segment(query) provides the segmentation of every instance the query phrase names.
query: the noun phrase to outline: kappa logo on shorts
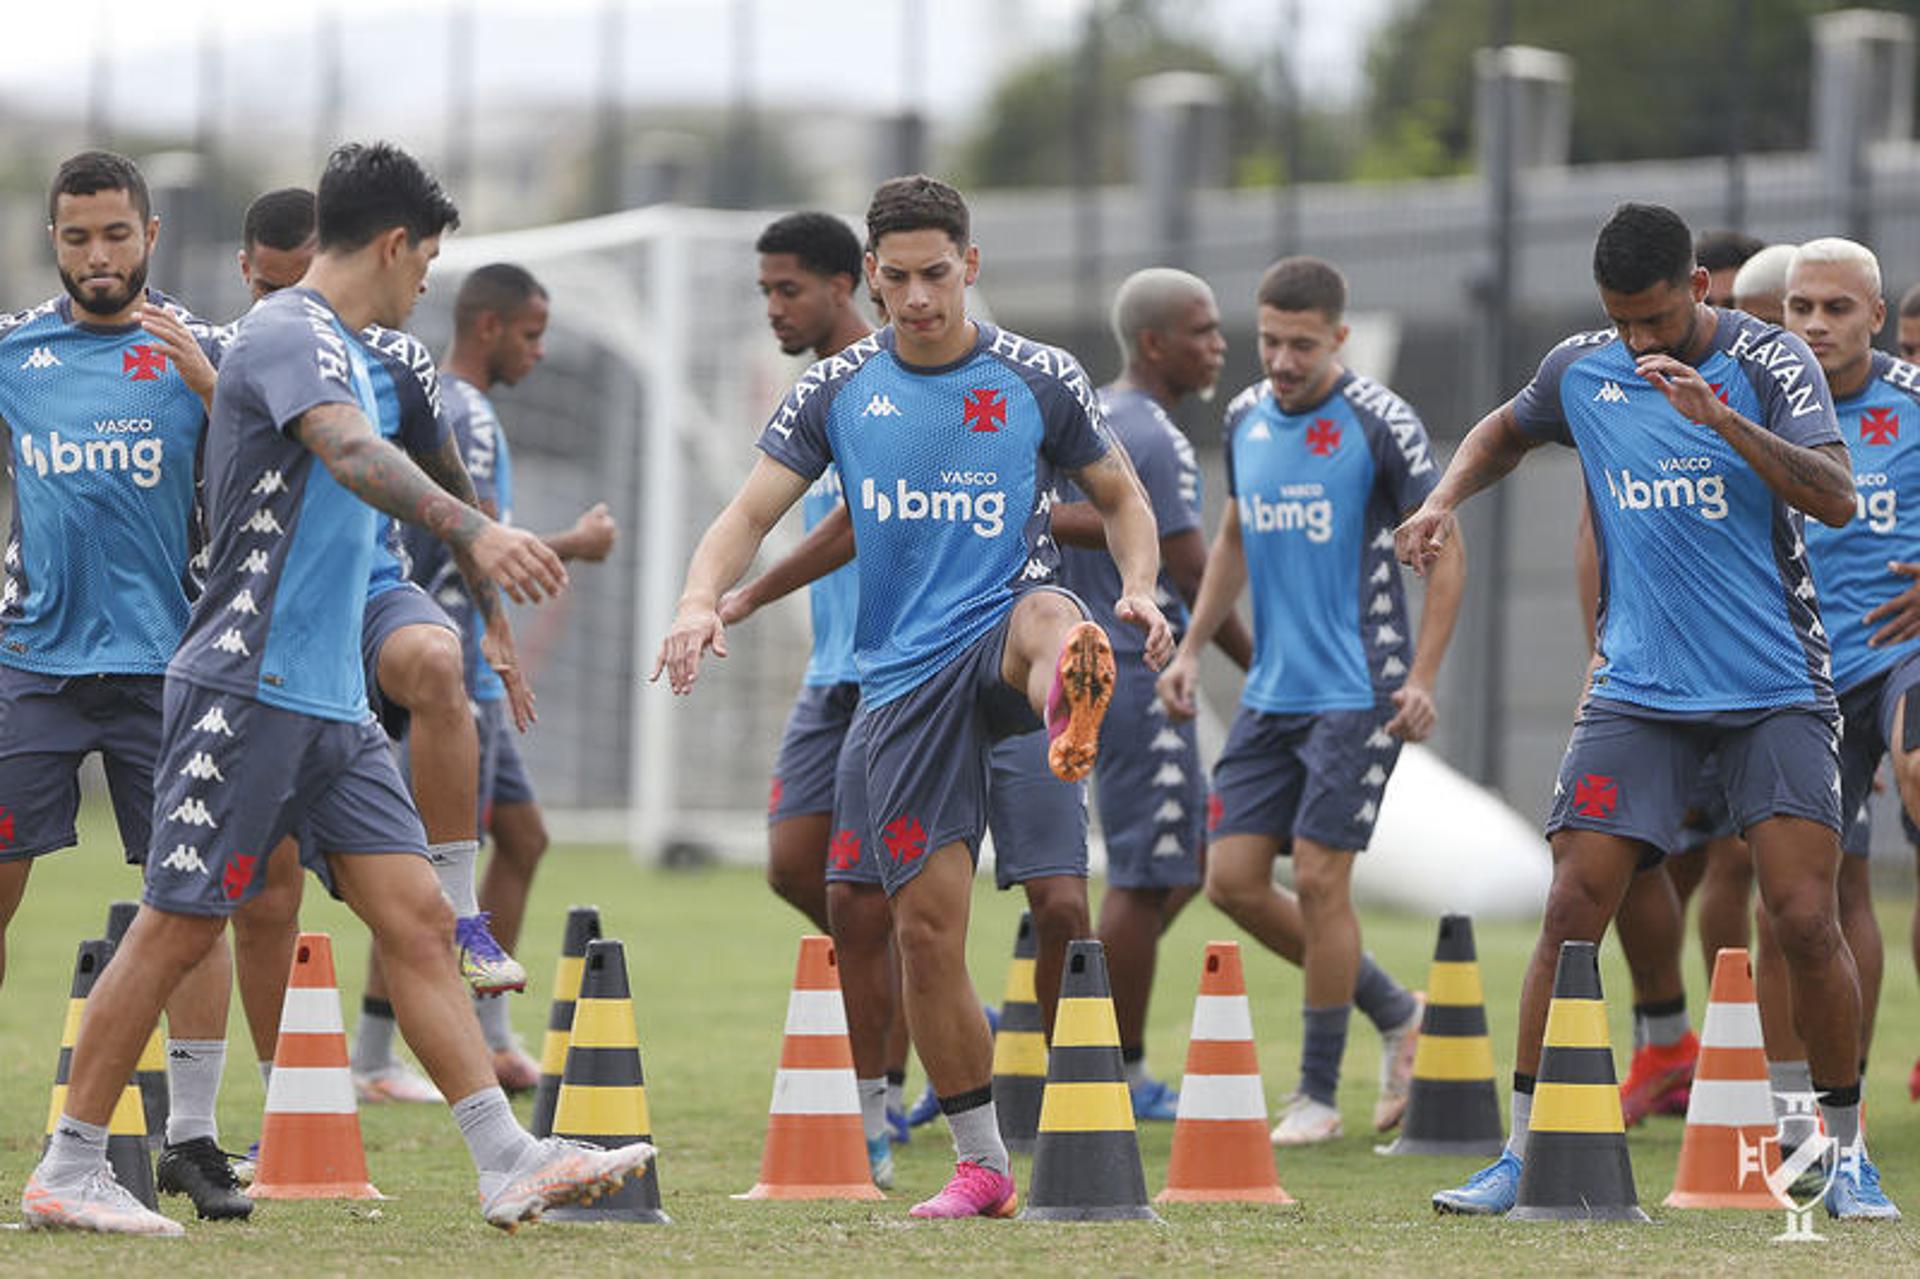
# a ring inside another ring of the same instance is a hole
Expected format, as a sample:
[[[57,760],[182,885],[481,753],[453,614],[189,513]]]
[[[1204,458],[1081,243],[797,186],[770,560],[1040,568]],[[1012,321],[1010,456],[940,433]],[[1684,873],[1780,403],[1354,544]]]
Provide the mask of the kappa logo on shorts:
[[[850,870],[860,861],[861,842],[856,832],[851,829],[844,829],[834,833],[828,849],[828,860],[832,868],[839,870]]]
[[[1159,824],[1177,823],[1183,821],[1186,815],[1186,808],[1176,797],[1168,796],[1153,813],[1154,821]]]
[[[198,852],[198,847],[178,843],[175,848],[161,863],[163,867],[177,871],[197,873],[204,876],[209,873],[208,868]]]
[[[230,900],[239,900],[252,880],[258,856],[234,853],[230,858],[223,872],[222,885],[225,896]]]
[[[263,471],[250,492],[255,496],[263,496],[286,491],[286,487],[281,470],[269,468]]]
[[[889,853],[897,863],[904,865],[918,859],[926,853],[927,834],[918,819],[909,815],[903,815],[884,828],[883,839]]]
[[[199,732],[219,735],[231,738],[234,734],[228,723],[222,706],[216,705],[205,712],[201,718],[194,724],[194,730]]]
[[[1608,818],[1617,806],[1619,798],[1619,788],[1614,778],[1595,774],[1586,774],[1577,780],[1573,802],[1575,808],[1581,815],[1592,818]]]
[[[209,754],[203,751],[196,751],[179,771],[179,775],[192,777],[200,781],[213,781],[222,783],[226,780]]]
[[[243,531],[276,536],[283,534],[284,530],[270,510],[262,506],[242,525]]]
[[[229,627],[210,646],[217,651],[244,657],[251,657],[250,651],[237,628]]]
[[[202,800],[193,796],[186,796],[167,816],[167,820],[209,828],[217,828],[217,824]]]
[[[783,793],[783,779],[775,775],[771,782],[767,811],[770,816],[778,809]]]

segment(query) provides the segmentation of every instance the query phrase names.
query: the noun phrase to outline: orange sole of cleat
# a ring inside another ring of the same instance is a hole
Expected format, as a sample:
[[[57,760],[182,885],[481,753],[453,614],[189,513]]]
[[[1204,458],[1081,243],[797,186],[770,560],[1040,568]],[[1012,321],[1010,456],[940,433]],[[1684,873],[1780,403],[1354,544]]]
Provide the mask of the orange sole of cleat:
[[[1082,780],[1091,772],[1097,755],[1100,729],[1114,689],[1116,670],[1111,644],[1101,627],[1091,622],[1083,622],[1072,628],[1063,647],[1057,670],[1068,714],[1067,726],[1049,743],[1049,766],[1058,778],[1071,782]]]

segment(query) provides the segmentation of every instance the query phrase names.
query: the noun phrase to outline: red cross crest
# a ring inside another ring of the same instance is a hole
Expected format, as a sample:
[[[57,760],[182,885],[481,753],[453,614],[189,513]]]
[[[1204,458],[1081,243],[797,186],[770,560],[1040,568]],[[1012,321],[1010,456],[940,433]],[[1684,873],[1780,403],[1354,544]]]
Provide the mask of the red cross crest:
[[[844,870],[852,869],[860,860],[860,838],[853,829],[844,829],[835,833],[831,839],[828,851],[829,864],[835,869]]]
[[[129,380],[142,381],[158,380],[167,368],[167,356],[147,343],[130,347],[123,352],[123,372],[128,375]]]
[[[968,393],[964,406],[964,421],[971,432],[997,432],[1006,419],[1006,406],[1004,394],[994,389],[977,389]]]
[[[0,807],[0,849],[12,848],[16,838],[14,817],[9,807]]]
[[[1574,806],[1581,815],[1593,818],[1605,818],[1610,816],[1617,805],[1619,797],[1618,788],[1614,778],[1587,773],[1576,782]]]
[[[222,882],[224,893],[229,900],[238,900],[251,882],[259,855],[231,854],[223,873]]]
[[[917,859],[925,854],[927,836],[919,820],[911,816],[902,816],[886,826],[882,835],[890,856],[898,863],[903,865]]]
[[[1210,792],[1207,801],[1207,818],[1206,825],[1209,832],[1215,831],[1224,817],[1224,801],[1217,792]]]
[[[1879,407],[1866,410],[1860,425],[1861,443],[1874,446],[1887,446],[1897,441],[1899,434],[1899,418],[1895,411],[1888,407]]]
[[[1308,429],[1306,437],[1309,448],[1312,453],[1319,456],[1329,456],[1340,448],[1342,432],[1332,419],[1316,419]]]
[[[767,808],[767,812],[770,816],[778,809],[783,791],[783,778],[776,776],[772,778]]]

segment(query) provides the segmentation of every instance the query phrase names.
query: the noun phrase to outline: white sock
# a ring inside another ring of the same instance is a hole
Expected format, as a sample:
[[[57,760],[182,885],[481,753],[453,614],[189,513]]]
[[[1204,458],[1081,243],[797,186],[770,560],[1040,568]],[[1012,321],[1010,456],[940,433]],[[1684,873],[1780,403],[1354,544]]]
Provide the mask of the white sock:
[[[204,1137],[219,1143],[215,1107],[226,1054],[225,1040],[188,1040],[169,1038],[166,1042],[169,1109],[165,1137],[168,1146]]]
[[[1529,1130],[1533,1093],[1529,1091],[1524,1092],[1516,1088],[1510,1093],[1510,1135],[1506,1144],[1506,1152],[1524,1161],[1527,1134]]]
[[[478,840],[470,839],[430,844],[427,851],[443,892],[452,904],[457,917],[466,918],[479,913],[475,874],[478,850]]]
[[[870,1142],[886,1136],[889,1131],[885,1113],[887,1089],[885,1077],[870,1079],[856,1079],[856,1087],[860,1103],[864,1136]]]
[[[491,1050],[500,1051],[514,1047],[514,1037],[509,1015],[509,1005],[505,995],[487,996],[474,995],[473,1002],[486,1044]]]
[[[889,1077],[887,1081],[885,1103],[887,1109],[905,1115],[904,1090],[905,1086],[904,1078],[897,1081]]]
[[[498,1189],[522,1158],[534,1148],[536,1142],[519,1124],[501,1087],[493,1086],[475,1092],[453,1104],[451,1109],[479,1174],[483,1198]]]
[[[1789,1095],[1813,1095],[1814,1091],[1809,1063],[1803,1060],[1797,1061],[1768,1061],[1769,1082],[1776,1124],[1786,1113],[1785,1097]]]
[[[93,1172],[107,1167],[108,1126],[84,1123],[63,1112],[60,1117],[50,1138],[38,1170],[44,1183],[62,1184],[78,1181]]]
[[[375,1075],[396,1065],[393,1047],[397,1024],[390,1001],[365,995],[352,1049],[351,1070],[362,1075]]]

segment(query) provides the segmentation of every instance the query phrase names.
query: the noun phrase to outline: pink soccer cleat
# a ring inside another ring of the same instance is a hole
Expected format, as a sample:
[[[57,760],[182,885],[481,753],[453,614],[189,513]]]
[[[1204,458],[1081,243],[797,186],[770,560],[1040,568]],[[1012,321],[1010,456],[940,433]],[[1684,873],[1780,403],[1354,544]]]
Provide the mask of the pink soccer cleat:
[[[957,1164],[954,1176],[939,1194],[909,1209],[909,1216],[925,1219],[957,1219],[978,1216],[1004,1218],[1012,1216],[1018,1205],[1017,1192],[1012,1178],[976,1163],[962,1162]]]

